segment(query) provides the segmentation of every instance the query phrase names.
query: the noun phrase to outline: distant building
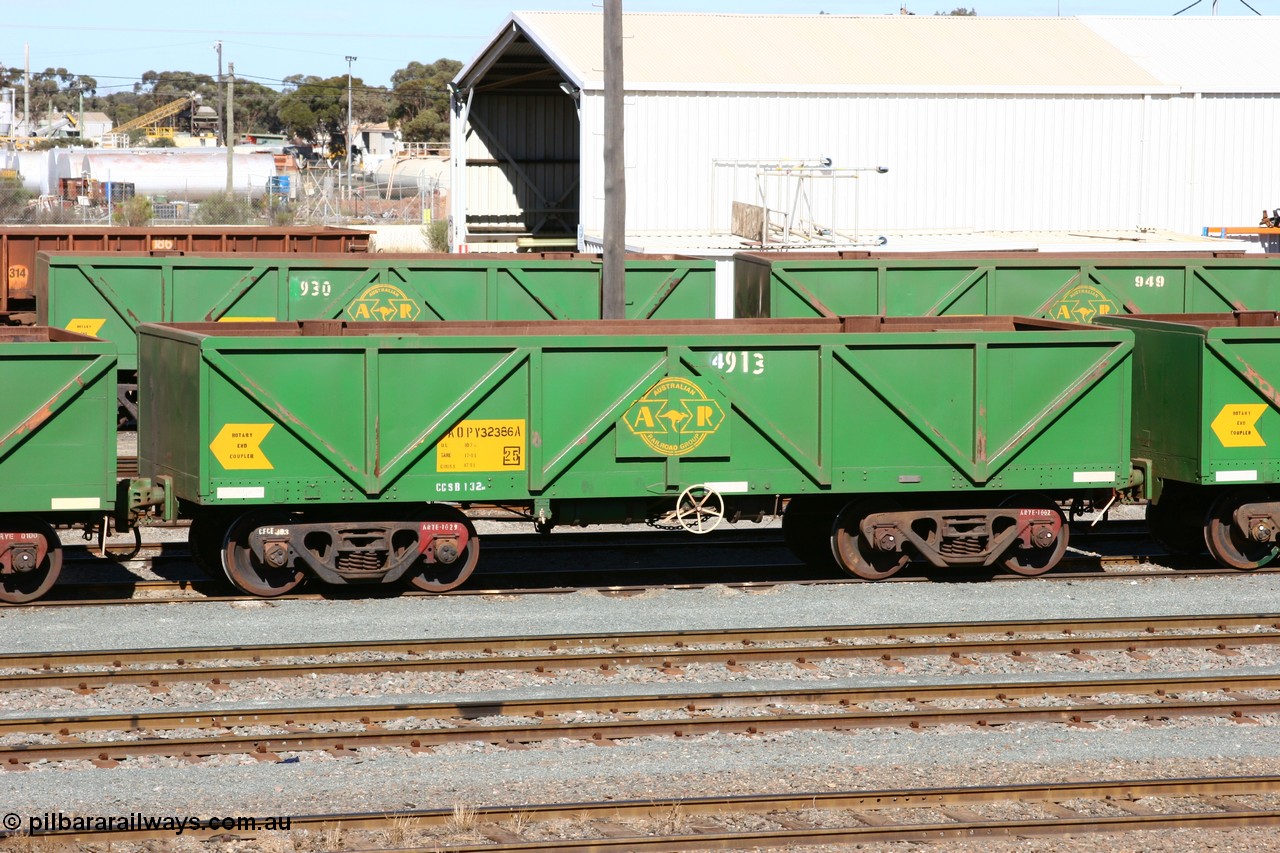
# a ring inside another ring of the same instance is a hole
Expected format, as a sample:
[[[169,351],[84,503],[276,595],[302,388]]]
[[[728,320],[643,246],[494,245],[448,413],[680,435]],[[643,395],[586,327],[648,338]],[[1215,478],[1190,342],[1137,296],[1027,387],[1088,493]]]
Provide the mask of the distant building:
[[[1196,235],[1208,223],[1253,225],[1263,209],[1280,207],[1280,162],[1266,154],[1280,124],[1280,78],[1259,70],[1280,39],[1278,17],[1110,17],[1042,18],[634,13],[624,15],[627,240],[649,234],[728,234],[744,204],[781,212],[797,205],[828,226],[856,230],[999,229],[1007,231],[1152,228]],[[478,250],[578,242],[578,235],[600,234],[604,219],[602,14],[586,12],[514,13],[453,79],[451,151],[454,242]],[[812,171],[802,196],[796,171]]]
[[[371,156],[379,158],[391,155],[397,152],[399,145],[399,135],[398,131],[391,129],[387,122],[372,124],[364,124],[357,126],[355,135],[356,143],[366,160]]]

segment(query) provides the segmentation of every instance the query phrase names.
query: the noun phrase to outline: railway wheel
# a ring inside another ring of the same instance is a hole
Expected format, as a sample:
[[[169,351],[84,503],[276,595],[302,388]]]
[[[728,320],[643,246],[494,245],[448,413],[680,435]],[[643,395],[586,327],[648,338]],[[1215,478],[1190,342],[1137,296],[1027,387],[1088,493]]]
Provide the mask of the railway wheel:
[[[236,587],[249,594],[261,597],[275,597],[289,592],[299,585],[305,576],[301,568],[282,566],[273,566],[255,556],[249,545],[250,534],[256,529],[263,526],[288,524],[288,518],[278,511],[251,511],[238,517],[226,531],[222,544],[222,567],[227,577]],[[202,540],[214,533],[200,534]]]
[[[0,521],[0,533],[25,535],[22,540],[6,537],[10,547],[4,557],[4,566],[12,570],[0,573],[0,601],[17,604],[33,601],[45,594],[55,583],[60,573],[62,562],[62,550],[60,541],[55,532],[47,523],[34,518],[19,517],[15,519]]]
[[[445,562],[438,559],[433,563],[420,559],[407,575],[410,584],[419,589],[437,593],[444,592],[457,588],[469,578],[478,563],[480,548],[479,538],[471,521],[458,509],[445,505],[430,505],[422,520],[430,522],[450,522],[464,525],[467,532],[467,544],[453,561]]]
[[[1147,504],[1146,514],[1148,533],[1155,542],[1171,554],[1195,555],[1203,553],[1206,547],[1205,520],[1207,508],[1201,490],[1171,481],[1164,482],[1159,503]]]
[[[834,560],[831,547],[831,529],[834,518],[830,508],[820,501],[807,497],[796,497],[790,499],[782,516],[781,525],[784,541],[793,554],[805,564],[820,567],[832,567]]]
[[[1256,541],[1240,531],[1233,518],[1236,509],[1245,503],[1263,502],[1273,500],[1272,496],[1240,490],[1226,492],[1214,502],[1209,511],[1205,531],[1205,538],[1211,555],[1221,564],[1243,570],[1256,569],[1271,563],[1280,551],[1280,545],[1271,541]]]
[[[1060,531],[1053,543],[1047,547],[1026,547],[1019,541],[1010,548],[1002,559],[1002,564],[1011,571],[1024,576],[1036,576],[1048,572],[1058,564],[1066,552],[1069,540],[1069,528],[1065,516],[1055,503],[1044,496],[1033,494],[1014,494],[1001,503],[1001,507],[1052,511],[1057,515],[1060,526]]]
[[[835,520],[830,537],[831,549],[836,560],[841,567],[859,577],[870,580],[883,580],[895,574],[910,562],[910,555],[903,551],[881,550],[866,539],[861,530],[861,521],[872,512],[884,512],[898,510],[896,505],[882,504],[874,507],[867,501],[852,501],[844,507]]]

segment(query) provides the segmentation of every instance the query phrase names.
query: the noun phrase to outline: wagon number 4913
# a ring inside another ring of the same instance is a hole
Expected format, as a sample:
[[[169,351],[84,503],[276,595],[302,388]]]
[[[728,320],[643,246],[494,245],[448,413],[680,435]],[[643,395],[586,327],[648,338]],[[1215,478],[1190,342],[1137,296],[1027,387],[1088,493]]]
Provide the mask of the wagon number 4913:
[[[728,351],[714,353],[711,359],[711,365],[727,373],[739,372],[759,375],[765,373],[765,356],[763,352],[749,351]]]

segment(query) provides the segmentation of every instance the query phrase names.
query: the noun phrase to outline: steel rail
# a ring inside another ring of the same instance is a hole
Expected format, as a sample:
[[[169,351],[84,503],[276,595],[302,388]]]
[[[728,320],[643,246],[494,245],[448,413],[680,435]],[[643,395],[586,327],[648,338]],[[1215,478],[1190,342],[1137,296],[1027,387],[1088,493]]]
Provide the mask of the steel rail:
[[[447,847],[452,851],[535,851],[736,849],[769,844],[856,843],[899,840],[929,840],[1004,835],[1097,834],[1180,827],[1220,829],[1280,825],[1280,810],[1252,808],[1222,799],[1280,792],[1280,776],[1248,776],[931,788],[565,803],[477,807],[471,812],[479,830],[518,820],[541,823],[559,820],[574,820],[617,828],[617,819],[662,820],[675,811],[688,816],[775,815],[812,809],[848,812],[853,825],[831,828],[810,826],[759,832],[633,835],[569,840],[508,841],[504,843]],[[457,819],[454,809],[439,809],[298,815],[289,816],[290,832],[371,831],[406,825],[416,828],[444,828]],[[1044,819],[989,820],[978,814],[946,823],[887,823],[881,813],[913,808],[954,809],[1007,802],[1048,804],[1057,817]],[[1188,799],[1210,811],[1097,817],[1084,815],[1061,804],[1065,802],[1095,800],[1141,807],[1141,799]],[[63,845],[172,839],[174,832],[160,828],[105,831],[38,831],[29,838]],[[205,840],[226,831],[205,821],[183,834]],[[428,847],[401,847],[401,851],[442,849],[436,843]],[[237,833],[238,837],[254,837],[264,833],[251,830]]]
[[[504,652],[537,649],[555,651],[566,648],[607,646],[613,649],[667,644],[678,649],[703,644],[754,646],[760,644],[819,640],[831,644],[841,640],[898,640],[905,637],[942,637],[954,639],[967,635],[1059,635],[1078,640],[1078,635],[1105,632],[1128,635],[1156,634],[1162,631],[1195,630],[1218,633],[1233,628],[1248,630],[1258,628],[1280,630],[1280,612],[1231,613],[1044,620],[1013,620],[764,627],[671,631],[598,632],[569,635],[553,634],[270,644],[240,644],[225,646],[167,646],[132,649],[20,652],[0,653],[0,669],[88,665],[106,663],[116,666],[139,663],[181,663],[204,659],[253,659],[372,653],[425,654],[466,651]]]
[[[1033,622],[930,626],[936,631],[956,635],[940,642],[901,642],[895,638],[912,634],[911,626],[868,627],[785,629],[749,631],[558,637],[352,643],[287,646],[193,647],[188,648],[0,655],[0,669],[39,669],[0,675],[0,689],[67,688],[87,690],[113,685],[207,681],[216,684],[235,679],[359,674],[373,672],[454,672],[509,670],[541,672],[570,669],[613,670],[622,666],[671,667],[699,664],[721,664],[732,667],[751,662],[782,661],[810,667],[815,659],[878,658],[890,664],[907,656],[1063,653],[1079,655],[1106,650],[1136,651],[1148,648],[1205,648],[1228,654],[1238,646],[1280,643],[1280,632],[1273,623],[1266,631],[1159,634],[1146,619],[1140,633],[1085,637],[1074,634],[1080,630],[1116,631],[1115,623],[1102,620],[1069,623],[1064,636],[961,640],[960,634],[1051,633],[1053,629]],[[416,657],[373,660],[264,663],[260,661],[296,657],[319,657],[370,653]],[[1208,617],[1199,624],[1257,626],[1249,617]],[[89,665],[108,662],[114,669],[60,672],[52,668]],[[189,666],[192,660],[243,660],[241,665]],[[474,657],[417,657],[426,653],[481,651]],[[836,640],[873,637],[883,637],[888,641],[849,646]],[[765,645],[821,636],[822,645]],[[601,651],[561,652],[574,646],[601,646]],[[124,668],[144,663],[162,663],[176,668]],[[535,648],[548,648],[551,653],[515,654]],[[690,649],[693,644],[718,644],[720,648]],[[667,644],[668,650],[647,650],[645,646]]]
[[[1068,715],[1132,708],[1147,711],[1172,709],[1177,712],[1205,707],[1208,700],[1180,702],[1173,697],[1190,692],[1227,695],[1229,702],[1209,712],[1246,716],[1272,705],[1238,695],[1243,690],[1280,690],[1280,674],[1091,679],[861,687],[800,687],[789,689],[577,696],[560,698],[508,699],[455,702],[429,702],[145,712],[0,718],[0,734],[55,734],[61,736],[92,732],[151,732],[180,729],[228,729],[251,726],[296,726],[335,723],[377,724],[400,719],[454,720],[462,723],[497,716],[543,719],[567,713],[635,714],[644,711],[683,710],[695,715],[713,709],[792,705],[821,705],[848,709],[874,702],[897,701],[920,705],[961,699],[1007,703],[1026,698],[1068,697],[1081,702],[1080,706],[1040,708],[991,708],[936,711],[926,709],[848,713],[848,721],[862,725],[903,715],[907,725],[937,725],[949,722],[997,726],[1016,711],[1047,712],[1054,721]],[[1162,697],[1157,703],[1085,704],[1083,698],[1104,694]],[[358,737],[358,732],[338,737]]]

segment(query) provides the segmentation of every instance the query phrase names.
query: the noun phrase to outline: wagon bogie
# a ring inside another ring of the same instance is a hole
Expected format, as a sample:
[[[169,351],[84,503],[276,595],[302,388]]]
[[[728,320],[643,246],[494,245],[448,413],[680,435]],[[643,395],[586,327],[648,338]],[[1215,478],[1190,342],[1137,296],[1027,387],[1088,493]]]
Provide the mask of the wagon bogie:
[[[1280,529],[1280,487],[1223,490],[1216,498],[1208,511],[1204,535],[1209,551],[1220,563],[1237,569],[1250,570],[1269,565],[1280,552],[1280,543],[1277,539],[1277,533]]]
[[[38,517],[20,516],[0,517],[0,601],[8,603],[25,603],[41,597],[53,586],[60,574],[62,562],[62,548],[58,536],[49,524]]]
[[[428,591],[443,592],[462,584],[475,568],[479,554],[479,540],[469,519],[453,507],[432,504],[425,507],[403,507],[392,511],[363,508],[349,511],[294,509],[263,507],[251,509],[218,528],[216,515],[202,515],[191,541],[206,550],[209,546],[208,529],[225,529],[218,557],[229,580],[237,587],[256,596],[273,597],[292,591],[309,575],[336,586],[405,581]]]
[[[1004,567],[1019,574],[1038,575],[1055,567],[1066,551],[1069,533],[1064,513],[1047,495],[1028,493],[1007,494],[929,495],[859,494],[841,505],[825,500],[794,499],[783,518],[784,540],[801,561],[821,565],[834,564],[856,576],[870,580],[887,579],[914,561],[942,569]]]

